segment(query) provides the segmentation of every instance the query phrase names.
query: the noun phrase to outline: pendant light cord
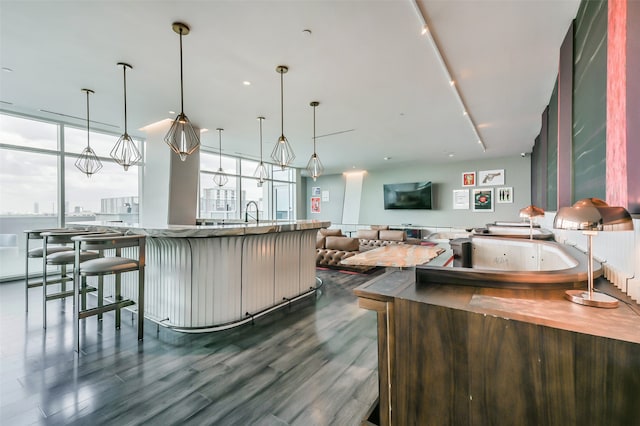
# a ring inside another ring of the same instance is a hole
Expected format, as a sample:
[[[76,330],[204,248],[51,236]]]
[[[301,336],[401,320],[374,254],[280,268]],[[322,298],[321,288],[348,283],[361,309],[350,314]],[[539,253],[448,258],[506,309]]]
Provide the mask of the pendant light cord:
[[[219,135],[219,167],[221,170],[221,133],[223,129],[218,129]]]
[[[184,29],[180,28],[180,74],[181,96],[181,114],[184,114],[183,99],[183,61],[182,46],[182,42],[183,30]]]
[[[126,81],[126,65],[123,65],[123,69],[124,89],[124,134],[128,136],[127,117],[127,95],[126,86],[127,88]]]
[[[314,147],[313,152],[314,156],[316,156],[316,105],[314,105],[313,108],[313,143]]]
[[[284,136],[283,125],[284,120],[283,106],[283,78],[284,70],[280,70],[281,78],[281,130],[282,136]]]
[[[89,114],[89,92],[87,89],[86,94],[86,100],[87,120],[87,147],[90,148],[90,136],[89,138],[90,132],[89,125],[90,121]]]
[[[263,151],[262,142],[263,138],[262,129],[262,122],[263,118],[261,116],[259,119],[260,141],[260,163],[264,162],[263,161]]]

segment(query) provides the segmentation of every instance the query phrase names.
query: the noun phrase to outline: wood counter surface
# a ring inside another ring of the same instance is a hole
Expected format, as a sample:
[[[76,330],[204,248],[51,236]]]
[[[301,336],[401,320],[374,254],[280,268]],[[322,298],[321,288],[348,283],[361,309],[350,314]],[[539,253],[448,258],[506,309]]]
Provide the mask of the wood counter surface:
[[[629,299],[603,279],[596,281],[596,288],[623,300],[618,309],[600,309],[574,304],[564,299],[562,290],[516,290],[436,284],[415,284],[414,271],[391,271],[355,289],[360,306],[378,312],[378,344],[380,391],[380,424],[465,424],[474,425],[497,424],[586,424],[593,425],[638,424],[640,420],[640,310],[637,305],[626,305]]]

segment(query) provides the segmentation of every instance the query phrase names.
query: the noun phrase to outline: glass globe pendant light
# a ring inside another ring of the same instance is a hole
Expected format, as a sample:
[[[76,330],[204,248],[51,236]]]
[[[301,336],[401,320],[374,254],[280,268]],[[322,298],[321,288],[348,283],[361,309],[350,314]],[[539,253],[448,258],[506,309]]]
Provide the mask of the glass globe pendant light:
[[[254,173],[254,177],[258,177],[258,182],[257,186],[261,188],[263,184],[268,178],[268,172],[266,166],[263,161],[263,154],[262,145],[263,147],[262,138],[262,121],[266,118],[261,116],[257,118],[259,121],[260,146],[260,161]]]
[[[287,139],[284,134],[283,125],[284,120],[283,115],[283,74],[288,72],[288,66],[281,65],[276,68],[276,72],[280,73],[281,81],[281,134],[271,154],[271,158],[281,167],[283,171],[295,159],[295,155]]]
[[[110,156],[127,171],[129,167],[138,163],[141,159],[141,155],[137,148],[135,143],[128,133],[127,122],[126,74],[126,69],[128,68],[132,69],[132,66],[124,62],[120,62],[116,65],[123,67],[124,91],[124,132],[120,137],[111,151]]]
[[[89,128],[90,124],[89,105],[89,93],[96,93],[90,89],[80,89],[86,93],[87,125],[87,145],[84,149],[75,163],[75,166],[89,178],[96,173],[102,168],[102,164],[90,145],[90,132]]]
[[[313,107],[313,153],[308,163],[306,168],[310,175],[314,181],[324,172],[324,168],[316,151],[316,108],[320,102],[314,101],[309,104]]]
[[[192,154],[199,147],[200,143],[199,135],[194,129],[190,121],[184,113],[183,90],[183,71],[182,48],[182,36],[189,34],[190,30],[187,25],[179,22],[172,23],[173,31],[179,34],[180,38],[180,78],[181,100],[181,112],[176,118],[164,139],[174,152],[179,155],[181,160],[185,161],[188,155]]]
[[[216,128],[219,134],[219,167],[218,171],[214,175],[213,180],[215,184],[221,187],[227,184],[228,180],[228,176],[224,172],[221,166],[221,133],[224,129],[220,128]]]

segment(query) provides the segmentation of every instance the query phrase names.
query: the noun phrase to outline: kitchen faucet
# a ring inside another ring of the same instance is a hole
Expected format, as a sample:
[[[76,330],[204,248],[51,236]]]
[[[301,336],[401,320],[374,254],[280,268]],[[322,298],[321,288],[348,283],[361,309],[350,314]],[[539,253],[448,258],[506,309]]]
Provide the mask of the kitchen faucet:
[[[245,222],[248,222],[249,214],[249,207],[250,205],[254,205],[256,210],[256,216],[251,218],[254,218],[256,222],[256,225],[259,221],[259,209],[257,203],[254,201],[250,201],[246,204],[245,209]]]

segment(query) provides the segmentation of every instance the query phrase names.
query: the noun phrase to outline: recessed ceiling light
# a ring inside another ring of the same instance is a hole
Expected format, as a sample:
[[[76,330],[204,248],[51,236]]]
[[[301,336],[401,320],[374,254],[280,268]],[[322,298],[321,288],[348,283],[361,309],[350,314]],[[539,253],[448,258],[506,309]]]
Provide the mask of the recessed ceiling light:
[[[391,160],[392,157],[384,157],[383,159],[386,161]]]
[[[312,33],[313,32],[309,29],[305,29],[304,28],[303,33],[305,33],[305,34],[310,36]]]
[[[1,67],[2,71],[7,72],[13,72],[13,69],[6,67],[2,67],[2,69]]]
[[[450,157],[450,158],[455,156],[453,155],[455,154],[451,153],[447,155]]]
[[[249,81],[243,81],[243,85],[248,86],[252,85],[251,84],[251,82]]]
[[[206,128],[202,128],[201,130],[200,128],[200,133],[204,133],[209,131],[210,130]]]
[[[175,111],[171,110],[170,109],[169,114],[173,114],[171,115],[176,114]]]

